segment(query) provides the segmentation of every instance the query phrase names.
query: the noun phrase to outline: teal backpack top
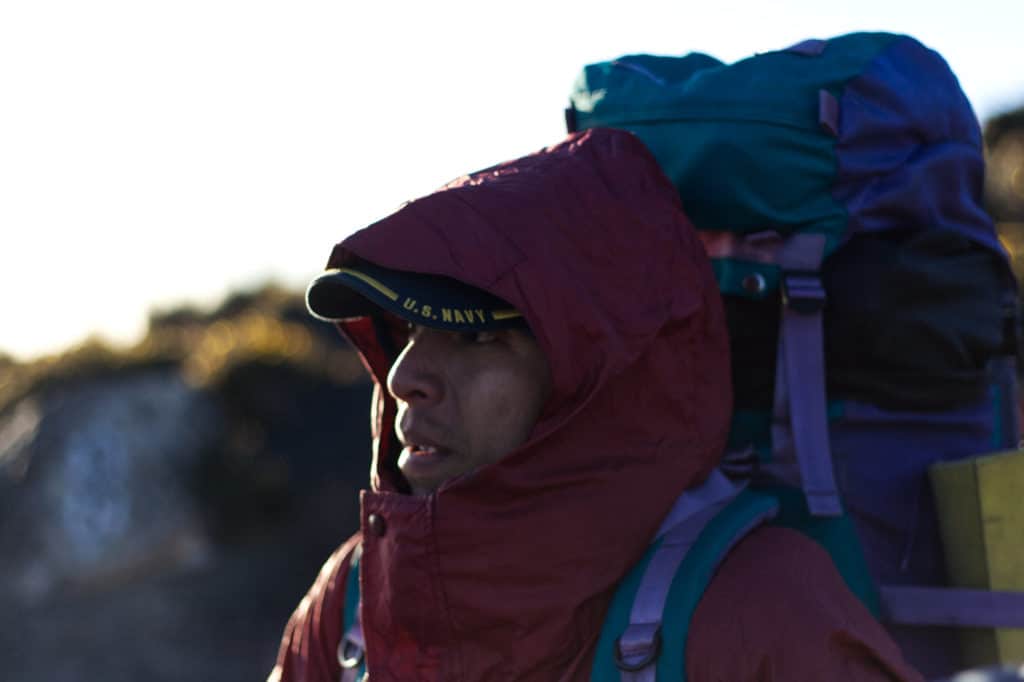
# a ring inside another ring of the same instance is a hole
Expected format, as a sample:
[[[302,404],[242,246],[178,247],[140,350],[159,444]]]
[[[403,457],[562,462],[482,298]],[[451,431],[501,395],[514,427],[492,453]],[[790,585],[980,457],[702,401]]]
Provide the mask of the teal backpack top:
[[[817,233],[827,237],[826,256],[853,232],[908,228],[914,224],[958,232],[997,252],[1002,252],[983,209],[969,201],[948,211],[935,196],[940,190],[972,191],[983,175],[980,128],[954,76],[940,56],[909,37],[883,33],[856,33],[827,40],[812,40],[726,65],[706,55],[694,54],[678,58],[637,55],[586,66],[574,88],[567,116],[573,131],[602,126],[630,129],[647,144],[679,192],[688,215],[700,229],[726,231],[743,235],[775,230],[784,236],[797,233]],[[930,188],[931,196],[900,186],[900,174],[945,169],[944,182]],[[894,198],[888,193],[897,192],[911,204],[900,207],[864,204]],[[734,293],[747,290],[739,283],[723,283],[723,291]],[[866,187],[887,178],[894,187]]]

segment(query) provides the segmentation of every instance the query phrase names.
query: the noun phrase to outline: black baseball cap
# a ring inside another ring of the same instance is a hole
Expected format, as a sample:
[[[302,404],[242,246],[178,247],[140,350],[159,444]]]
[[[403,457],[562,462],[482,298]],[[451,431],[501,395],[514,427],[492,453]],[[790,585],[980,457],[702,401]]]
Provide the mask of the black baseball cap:
[[[314,317],[331,322],[379,314],[382,310],[419,325],[455,331],[488,330],[521,327],[526,325],[522,314],[507,302],[489,293],[448,277],[385,268],[360,260],[345,267],[327,270],[311,282],[306,293],[307,308]]]

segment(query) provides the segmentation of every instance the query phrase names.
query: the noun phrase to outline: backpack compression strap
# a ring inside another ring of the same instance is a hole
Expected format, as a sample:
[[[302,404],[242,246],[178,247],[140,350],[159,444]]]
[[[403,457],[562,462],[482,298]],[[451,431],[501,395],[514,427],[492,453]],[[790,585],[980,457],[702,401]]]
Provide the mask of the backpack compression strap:
[[[803,489],[812,516],[835,517],[843,514],[833,472],[828,428],[825,377],[823,314],[826,296],[819,271],[827,238],[822,234],[795,234],[784,238],[773,230],[740,236],[733,233],[702,230],[698,233],[710,257],[715,261],[746,262],[777,266],[780,271],[779,282],[782,295],[772,428],[772,458],[763,468],[771,479]],[[755,292],[763,292],[768,285],[762,272],[748,276]],[[744,279],[743,288],[749,290]]]
[[[773,455],[792,454],[799,469],[800,484],[812,516],[840,517],[842,511],[833,470],[828,427],[825,382],[823,319],[825,293],[819,270],[825,246],[825,236],[820,234],[798,234],[790,236],[778,254],[778,263],[781,267],[782,307],[776,375],[772,433]]]
[[[889,623],[903,625],[930,625],[972,627],[1024,628],[1024,592],[939,587],[895,586],[884,585],[879,588],[884,620]]]

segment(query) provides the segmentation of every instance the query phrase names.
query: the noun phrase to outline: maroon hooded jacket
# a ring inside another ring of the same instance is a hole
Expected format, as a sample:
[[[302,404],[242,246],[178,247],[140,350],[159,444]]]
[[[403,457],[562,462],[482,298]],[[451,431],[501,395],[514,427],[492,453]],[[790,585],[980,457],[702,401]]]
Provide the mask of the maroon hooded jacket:
[[[366,318],[342,324],[376,381],[371,488],[361,496],[362,530],[334,553],[289,622],[271,680],[327,682],[338,679],[337,646],[341,637],[345,581],[352,550],[361,541],[362,620],[371,682],[514,680],[543,682],[586,680],[607,606],[617,583],[642,554],[680,492],[703,481],[722,453],[730,414],[729,359],[722,307],[708,260],[668,181],[642,144],[627,133],[594,129],[536,154],[463,177],[350,237],[334,248],[329,268],[360,258],[390,268],[445,275],[495,294],[522,311],[550,363],[554,388],[529,441],[496,463],[447,482],[433,496],[413,498],[395,465],[400,448],[392,431],[396,402],[382,388],[392,358]],[[710,585],[693,618],[687,651],[689,680],[917,680],[893,644],[845,587],[826,554],[796,532],[769,528],[756,531],[733,550]],[[401,349],[403,331],[396,324],[392,340]]]

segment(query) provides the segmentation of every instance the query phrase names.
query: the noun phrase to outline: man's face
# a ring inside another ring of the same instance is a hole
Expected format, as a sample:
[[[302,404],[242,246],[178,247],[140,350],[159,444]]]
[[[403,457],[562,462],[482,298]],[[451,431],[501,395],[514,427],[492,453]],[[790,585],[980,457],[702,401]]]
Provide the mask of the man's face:
[[[550,390],[550,371],[544,354],[532,336],[523,330],[475,332],[453,332],[413,326],[406,346],[392,367],[387,380],[388,389],[399,405],[394,428],[404,446],[397,464],[416,495],[429,495],[445,481],[497,460],[524,443],[534,427]]]

